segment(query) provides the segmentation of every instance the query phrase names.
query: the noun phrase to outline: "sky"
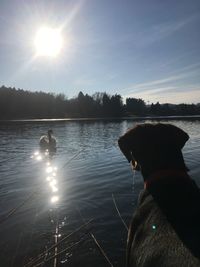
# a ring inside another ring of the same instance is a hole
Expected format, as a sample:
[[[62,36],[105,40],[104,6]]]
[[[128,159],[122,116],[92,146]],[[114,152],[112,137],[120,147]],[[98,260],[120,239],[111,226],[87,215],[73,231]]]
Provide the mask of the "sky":
[[[42,91],[54,93],[63,93],[69,98],[77,96],[79,91],[92,95],[96,92],[106,92],[112,95],[117,93],[124,97],[142,98],[147,103],[157,102],[164,103],[200,103],[200,0],[194,0],[101,0],[38,0],[0,0],[0,86],[3,85],[33,91]],[[49,27],[61,29],[63,44],[61,51],[56,57],[37,57],[34,42],[37,31],[44,25]]]

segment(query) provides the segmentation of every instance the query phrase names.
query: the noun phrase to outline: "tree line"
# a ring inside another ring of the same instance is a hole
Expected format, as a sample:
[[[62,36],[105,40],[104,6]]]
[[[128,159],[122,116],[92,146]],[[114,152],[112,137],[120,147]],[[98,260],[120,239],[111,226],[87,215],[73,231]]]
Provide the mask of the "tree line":
[[[161,104],[158,102],[155,104],[147,105],[143,99],[131,98],[126,98],[125,103],[123,101],[122,96],[118,94],[110,95],[105,92],[97,92],[91,96],[80,91],[78,95],[79,96],[69,99],[63,94],[56,94],[41,92],[33,92],[2,86],[0,89],[0,119],[16,119],[39,118],[56,118],[79,117],[112,117],[135,116],[160,116],[181,115],[179,116],[188,115],[200,115],[200,104],[180,104],[176,105],[168,104]]]

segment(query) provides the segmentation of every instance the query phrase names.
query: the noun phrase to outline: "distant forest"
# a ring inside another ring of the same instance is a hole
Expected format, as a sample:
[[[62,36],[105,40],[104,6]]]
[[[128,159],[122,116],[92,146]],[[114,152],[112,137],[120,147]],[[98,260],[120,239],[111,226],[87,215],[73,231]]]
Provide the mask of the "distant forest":
[[[56,94],[41,92],[33,92],[2,86],[0,89],[0,120],[11,119],[48,118],[89,117],[112,117],[135,116],[171,116],[200,115],[200,104],[180,104],[176,105],[172,104],[161,104],[158,102],[154,104],[147,105],[143,99],[138,98],[127,98],[124,103],[122,97],[120,94],[110,95],[105,92],[97,92],[91,96],[80,91],[78,95],[79,96],[69,99],[63,94]]]

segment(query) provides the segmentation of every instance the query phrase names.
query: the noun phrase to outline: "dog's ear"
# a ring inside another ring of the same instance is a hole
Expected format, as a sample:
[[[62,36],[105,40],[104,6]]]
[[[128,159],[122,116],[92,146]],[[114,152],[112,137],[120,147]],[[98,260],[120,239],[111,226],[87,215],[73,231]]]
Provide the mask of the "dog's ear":
[[[120,149],[130,164],[131,161],[135,161],[135,159],[137,160],[136,154],[137,155],[138,153],[136,152],[143,150],[142,146],[143,146],[145,142],[144,143],[145,136],[142,135],[145,134],[145,131],[143,131],[144,124],[140,125],[137,125],[134,127],[128,130],[124,135],[119,138],[118,143]]]
[[[119,138],[118,143],[120,149],[129,162],[133,161],[131,160],[136,160],[137,162],[138,158],[137,155],[143,151],[144,151],[144,147],[147,147],[149,131],[148,132],[147,125],[145,124],[139,124],[141,125],[136,125],[136,126],[128,130],[124,135]]]
[[[180,149],[182,149],[187,141],[189,140],[189,136],[186,132],[179,128],[173,125],[167,124],[157,124],[157,127],[161,127],[160,128],[163,133],[168,139],[171,143],[172,145]]]

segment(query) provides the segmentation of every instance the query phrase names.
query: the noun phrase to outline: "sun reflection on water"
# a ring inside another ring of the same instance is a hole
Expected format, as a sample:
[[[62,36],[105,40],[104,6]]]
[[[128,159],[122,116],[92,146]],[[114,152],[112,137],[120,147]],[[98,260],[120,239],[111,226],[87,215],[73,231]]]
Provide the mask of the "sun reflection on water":
[[[51,200],[52,203],[56,203],[59,199],[59,197],[57,196],[53,196],[51,199]]]
[[[58,192],[58,188],[56,186],[52,186],[52,191],[54,192]]]
[[[53,168],[49,165],[50,166],[46,168],[46,172],[49,173],[51,173],[53,170]]]
[[[39,155],[35,158],[39,161],[42,160],[42,156],[40,155]]]
[[[46,181],[51,181],[52,177],[48,176],[46,177]]]
[[[51,197],[50,198],[50,203],[56,204],[59,200],[58,191],[59,191],[58,184],[57,174],[58,168],[52,164],[50,156],[48,151],[47,149],[44,153],[38,152],[40,151],[35,151],[31,157],[29,157],[37,161],[41,161],[44,162],[45,170],[45,180],[50,190]],[[56,196],[55,194],[56,192]]]

